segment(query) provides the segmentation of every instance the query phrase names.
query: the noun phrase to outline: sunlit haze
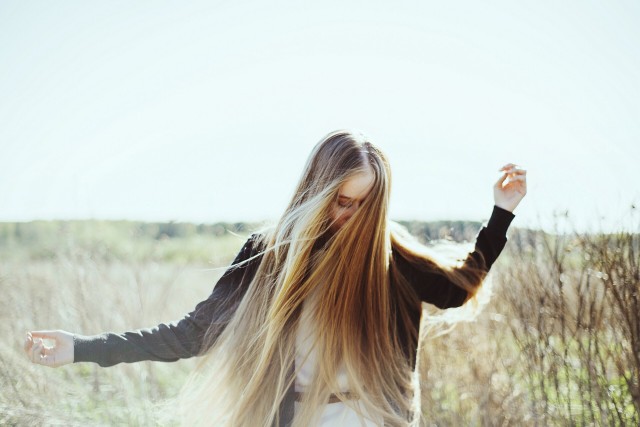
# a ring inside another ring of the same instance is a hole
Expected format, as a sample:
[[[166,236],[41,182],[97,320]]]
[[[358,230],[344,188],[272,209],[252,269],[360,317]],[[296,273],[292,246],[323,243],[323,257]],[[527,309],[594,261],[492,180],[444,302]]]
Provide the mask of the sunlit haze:
[[[552,228],[553,212],[566,212],[577,227],[637,228],[640,205],[640,2],[510,2],[338,1],[304,2],[285,1],[97,2],[73,1],[40,2],[2,1],[0,7],[0,221],[91,218],[202,222],[270,220],[281,215],[312,146],[331,130],[350,127],[366,134],[389,155],[393,173],[391,217],[398,220],[487,220],[493,205],[493,186],[504,163],[515,162],[528,171],[528,194],[515,212],[515,227]]]

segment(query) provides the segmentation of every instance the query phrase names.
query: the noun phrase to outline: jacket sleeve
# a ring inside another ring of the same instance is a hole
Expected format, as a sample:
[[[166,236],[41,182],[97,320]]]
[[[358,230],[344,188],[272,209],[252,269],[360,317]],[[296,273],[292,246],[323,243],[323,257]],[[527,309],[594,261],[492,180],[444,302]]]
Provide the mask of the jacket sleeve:
[[[121,333],[109,332],[91,336],[74,335],[74,362],[94,362],[103,367],[113,366],[119,363],[129,363],[147,360],[170,362],[199,355],[207,350],[203,348],[203,340],[209,327],[215,323],[219,326],[215,332],[217,336],[224,328],[234,306],[244,295],[259,264],[258,258],[235,268],[235,265],[250,258],[258,252],[254,245],[256,236],[254,235],[244,245],[230,267],[217,282],[210,296],[196,306],[194,310],[179,320],[167,324],[162,323],[154,327]]]
[[[446,276],[429,271],[424,271],[413,265],[407,260],[396,254],[394,260],[402,274],[408,281],[416,292],[421,301],[432,304],[442,309],[461,306],[467,300],[468,292],[449,281]],[[505,246],[507,241],[506,232],[515,215],[506,210],[494,205],[492,214],[486,226],[482,227],[477,236],[474,251],[468,254],[462,265],[456,269],[462,270],[479,269],[488,272]]]

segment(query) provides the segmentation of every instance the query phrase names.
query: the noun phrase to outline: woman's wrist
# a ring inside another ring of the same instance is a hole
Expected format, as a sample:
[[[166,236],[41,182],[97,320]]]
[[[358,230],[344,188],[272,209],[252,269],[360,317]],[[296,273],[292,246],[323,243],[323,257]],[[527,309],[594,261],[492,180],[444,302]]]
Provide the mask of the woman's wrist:
[[[515,206],[502,202],[497,202],[493,205],[502,209],[511,212],[512,214],[515,209]]]

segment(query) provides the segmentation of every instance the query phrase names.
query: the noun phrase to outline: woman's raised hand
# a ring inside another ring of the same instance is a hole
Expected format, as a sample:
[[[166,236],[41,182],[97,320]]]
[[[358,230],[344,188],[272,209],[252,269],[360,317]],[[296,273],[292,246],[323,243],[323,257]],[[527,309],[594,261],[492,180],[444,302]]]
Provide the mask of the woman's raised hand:
[[[520,168],[513,163],[509,163],[501,168],[499,171],[504,173],[494,185],[494,197],[495,205],[511,212],[512,212],[524,197],[527,191],[526,174],[526,170]]]
[[[74,351],[73,334],[60,330],[55,331],[35,331],[27,333],[24,345],[24,349],[31,362],[51,367],[57,367],[74,362]],[[52,341],[54,345],[49,345],[44,341]]]

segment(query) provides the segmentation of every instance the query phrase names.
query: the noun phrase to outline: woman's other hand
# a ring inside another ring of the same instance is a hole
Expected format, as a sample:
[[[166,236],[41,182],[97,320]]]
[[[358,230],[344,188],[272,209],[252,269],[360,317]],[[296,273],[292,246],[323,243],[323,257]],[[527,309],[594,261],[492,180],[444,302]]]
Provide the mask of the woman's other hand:
[[[74,362],[74,349],[73,334],[58,329],[57,331],[34,331],[28,333],[24,343],[24,349],[28,357],[31,362],[51,367],[57,367]]]
[[[526,176],[526,170],[521,169],[515,164],[509,163],[498,170],[504,173],[494,186],[494,197],[495,205],[508,211],[513,212],[516,207],[524,197],[527,191]]]

